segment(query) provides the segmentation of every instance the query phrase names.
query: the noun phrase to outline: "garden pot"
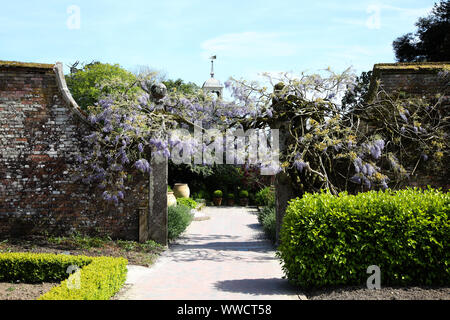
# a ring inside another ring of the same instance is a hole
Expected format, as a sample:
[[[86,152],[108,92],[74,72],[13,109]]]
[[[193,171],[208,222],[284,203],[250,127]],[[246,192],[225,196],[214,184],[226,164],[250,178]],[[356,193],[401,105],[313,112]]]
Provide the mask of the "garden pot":
[[[174,185],[173,190],[174,194],[176,198],[189,198],[190,196],[190,190],[187,184],[178,183]]]
[[[227,205],[230,206],[234,206],[235,202],[234,199],[228,199],[227,201]]]
[[[170,206],[175,206],[177,205],[177,201],[175,196],[174,193],[175,192],[168,192],[167,195],[167,205]]]
[[[241,199],[240,200],[240,205],[245,207],[247,206],[249,201],[248,198],[243,198]]]
[[[213,198],[213,201],[216,206],[221,206],[222,200],[222,198]]]

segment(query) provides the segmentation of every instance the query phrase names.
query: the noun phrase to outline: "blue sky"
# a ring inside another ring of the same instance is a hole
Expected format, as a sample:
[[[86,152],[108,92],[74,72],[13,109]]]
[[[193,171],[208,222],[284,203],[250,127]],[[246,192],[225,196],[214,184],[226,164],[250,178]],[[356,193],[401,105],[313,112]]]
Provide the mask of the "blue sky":
[[[95,60],[112,63],[117,63],[130,70],[135,70],[140,64],[161,71],[169,78],[195,82],[200,86],[209,77],[210,67],[208,57],[215,53],[218,59],[215,65],[216,77],[223,82],[231,76],[238,78],[256,79],[261,72],[314,72],[329,67],[339,72],[351,66],[358,72],[371,70],[374,63],[395,62],[391,43],[396,37],[415,30],[414,24],[418,18],[429,13],[435,1],[400,0],[396,1],[340,1],[230,0],[224,1],[186,0],[132,0],[122,1],[90,0],[39,0],[21,0],[11,1],[1,0],[0,10],[0,60],[52,63],[59,61],[68,64],[75,61],[88,62]]]

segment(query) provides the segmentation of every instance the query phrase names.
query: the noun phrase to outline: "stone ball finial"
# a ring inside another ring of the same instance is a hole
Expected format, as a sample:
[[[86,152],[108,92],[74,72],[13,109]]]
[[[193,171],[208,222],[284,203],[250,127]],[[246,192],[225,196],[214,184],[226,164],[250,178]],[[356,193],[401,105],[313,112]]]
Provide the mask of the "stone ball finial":
[[[150,90],[152,98],[156,101],[158,101],[162,99],[166,96],[167,92],[167,87],[162,83],[157,83],[152,85]]]

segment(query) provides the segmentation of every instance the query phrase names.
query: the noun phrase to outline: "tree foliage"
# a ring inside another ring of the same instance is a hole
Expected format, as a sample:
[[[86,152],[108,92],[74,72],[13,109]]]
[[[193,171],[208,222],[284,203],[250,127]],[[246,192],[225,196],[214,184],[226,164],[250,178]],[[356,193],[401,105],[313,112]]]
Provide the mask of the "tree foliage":
[[[416,25],[418,29],[415,33],[408,33],[397,38],[393,43],[396,58],[398,62],[443,61],[450,61],[450,1],[446,0],[435,4],[430,15],[427,17],[421,18],[417,21]]]
[[[112,65],[107,63],[94,62],[86,65],[80,69],[72,69],[70,74],[66,76],[67,85],[70,90],[72,95],[82,109],[87,110],[89,106],[94,106],[100,100],[114,93],[122,92],[131,86],[136,81],[136,77],[130,72],[126,70],[117,64]],[[135,93],[139,90],[133,88],[131,93]]]
[[[200,90],[199,86],[192,82],[185,83],[182,79],[173,80],[169,79],[164,81],[163,82],[166,87],[167,87],[168,91],[175,92],[180,92],[184,94],[194,94]]]

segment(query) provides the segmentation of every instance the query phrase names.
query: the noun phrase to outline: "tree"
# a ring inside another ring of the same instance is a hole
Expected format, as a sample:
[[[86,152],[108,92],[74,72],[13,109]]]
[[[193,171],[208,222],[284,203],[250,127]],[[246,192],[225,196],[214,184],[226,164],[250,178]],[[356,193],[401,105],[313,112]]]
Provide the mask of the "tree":
[[[416,24],[418,30],[414,33],[408,33],[396,39],[393,43],[396,59],[399,62],[415,62],[426,61],[433,62],[450,60],[450,1],[446,0],[435,4],[430,15],[424,18],[420,18]]]
[[[372,70],[367,72],[362,72],[360,76],[355,78],[355,83],[350,85],[343,98],[341,102],[344,110],[354,109],[357,106],[363,104],[368,92],[371,80],[372,74]]]
[[[274,87],[269,89],[256,82],[231,79],[224,84],[230,91],[234,101],[215,100],[200,91],[194,94],[184,94],[178,91],[171,91],[168,96],[156,103],[151,98],[150,82],[139,82],[132,87],[140,86],[142,95],[132,95],[129,87],[121,93],[99,101],[98,105],[93,107],[90,120],[95,128],[87,138],[88,152],[79,157],[80,168],[84,171],[84,182],[97,184],[104,189],[104,199],[117,203],[124,195],[124,181],[137,171],[148,172],[150,168],[150,156],[162,155],[173,158],[180,148],[190,156],[201,152],[209,142],[190,137],[188,129],[206,130],[212,128],[222,132],[232,128],[263,130],[276,127],[281,122],[280,130],[286,137],[286,147],[279,155],[279,164],[262,162],[252,163],[254,167],[264,168],[271,167],[276,174],[282,172],[288,176],[297,195],[326,189],[335,194],[341,191],[357,192],[372,189],[385,189],[390,185],[394,186],[420,166],[428,166],[436,172],[441,172],[449,158],[447,131],[449,120],[443,109],[441,98],[432,105],[428,101],[391,97],[381,90],[373,103],[356,106],[349,111],[340,107],[336,100],[353,83],[354,77],[348,70],[341,74],[335,74],[330,69],[327,78],[317,74],[296,76],[286,74],[279,79],[268,78]],[[448,82],[448,73],[443,72],[441,76]],[[188,133],[184,136],[180,129]]]
[[[101,99],[115,92],[122,92],[127,88],[133,85],[137,79],[134,75],[117,64],[112,65],[107,63],[93,62],[94,63],[87,64],[81,69],[71,68],[71,73],[66,76],[67,85],[70,90],[72,95],[82,109],[87,110],[89,106],[94,106]],[[131,93],[137,93],[139,89],[135,88],[131,88]]]
[[[179,92],[185,94],[195,94],[200,88],[199,86],[194,83],[190,82],[186,83],[181,79],[174,80],[168,79],[170,80],[163,81],[163,82],[166,86],[169,92],[171,91],[175,92]]]

